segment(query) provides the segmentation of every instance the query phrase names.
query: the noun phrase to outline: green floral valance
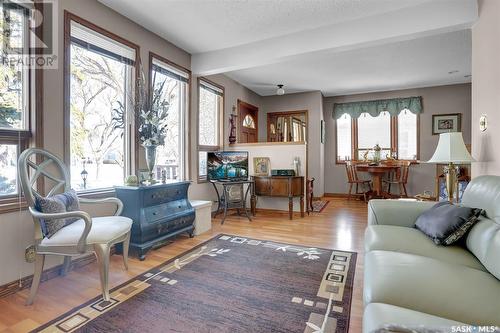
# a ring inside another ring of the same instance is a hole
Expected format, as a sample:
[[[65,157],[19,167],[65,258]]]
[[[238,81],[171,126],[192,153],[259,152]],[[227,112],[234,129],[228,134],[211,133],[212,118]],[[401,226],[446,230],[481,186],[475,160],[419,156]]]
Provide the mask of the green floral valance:
[[[405,98],[401,98],[380,100],[365,101],[346,103],[334,103],[333,118],[338,120],[343,114],[348,114],[353,118],[359,118],[362,113],[367,113],[374,117],[378,116],[381,112],[387,112],[392,116],[397,116],[402,110],[408,110],[415,114],[420,114],[422,111],[421,97],[409,97]]]

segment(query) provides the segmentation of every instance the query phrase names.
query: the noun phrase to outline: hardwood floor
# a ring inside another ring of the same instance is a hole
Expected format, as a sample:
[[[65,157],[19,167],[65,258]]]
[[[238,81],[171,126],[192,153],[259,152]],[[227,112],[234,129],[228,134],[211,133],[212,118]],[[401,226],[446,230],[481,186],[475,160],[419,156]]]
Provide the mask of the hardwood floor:
[[[258,213],[251,223],[245,217],[231,216],[227,218],[224,225],[220,226],[220,219],[213,219],[213,227],[211,231],[191,239],[187,237],[179,237],[172,243],[149,253],[146,260],[142,262],[134,258],[130,259],[128,272],[123,269],[121,255],[112,255],[110,269],[110,281],[111,287],[118,285],[220,233],[224,233],[304,245],[357,252],[358,256],[355,277],[350,325],[350,332],[361,332],[362,311],[363,249],[364,231],[367,219],[367,207],[364,202],[355,200],[348,201],[340,198],[324,198],[330,201],[322,213],[314,213],[301,219],[297,216],[293,221],[288,220],[288,213],[272,212]],[[34,305],[24,306],[28,293],[28,289],[7,297],[0,299],[0,333],[13,332],[26,332],[58,316],[100,294],[99,275],[97,265],[94,263],[72,271],[65,277],[57,277],[41,284]]]

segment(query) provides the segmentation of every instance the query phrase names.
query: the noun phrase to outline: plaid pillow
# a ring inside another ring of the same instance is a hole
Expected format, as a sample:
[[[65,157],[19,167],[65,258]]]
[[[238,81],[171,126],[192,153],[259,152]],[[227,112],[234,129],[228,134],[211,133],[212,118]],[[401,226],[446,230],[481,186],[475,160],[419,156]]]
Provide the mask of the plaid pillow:
[[[80,210],[79,201],[76,193],[73,189],[69,191],[46,198],[42,197],[37,197],[35,201],[35,208],[42,213],[60,213]],[[48,238],[52,237],[54,234],[62,228],[78,220],[80,218],[66,218],[64,219],[40,220],[43,235]]]

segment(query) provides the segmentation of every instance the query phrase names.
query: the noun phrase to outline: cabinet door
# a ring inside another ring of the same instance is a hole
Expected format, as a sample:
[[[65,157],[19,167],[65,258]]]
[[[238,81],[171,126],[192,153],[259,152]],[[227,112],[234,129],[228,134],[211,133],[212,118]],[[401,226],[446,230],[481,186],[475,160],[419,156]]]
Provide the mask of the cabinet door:
[[[272,178],[271,181],[271,195],[274,196],[281,196],[288,197],[289,195],[289,179],[287,178]]]
[[[296,177],[292,179],[292,195],[295,196],[299,196],[304,194],[304,178],[300,177]]]
[[[271,183],[269,178],[257,177],[256,176],[254,185],[255,187],[255,194],[258,195],[270,195],[271,193]]]

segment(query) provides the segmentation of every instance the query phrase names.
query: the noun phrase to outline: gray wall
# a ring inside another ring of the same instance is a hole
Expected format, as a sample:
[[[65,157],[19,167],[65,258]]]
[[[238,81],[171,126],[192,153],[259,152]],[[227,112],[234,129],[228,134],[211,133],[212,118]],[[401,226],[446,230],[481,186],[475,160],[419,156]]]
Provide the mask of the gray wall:
[[[476,176],[488,174],[493,175],[500,175],[500,150],[498,146],[500,139],[500,131],[498,131],[500,124],[500,62],[498,56],[500,52],[500,0],[479,0],[479,20],[472,29],[472,37],[473,41],[472,50],[472,122],[472,153],[477,162],[472,164],[472,175]],[[483,114],[487,115],[489,127],[484,133],[479,130],[479,119]]]
[[[324,145],[320,141],[320,121],[323,120],[323,97],[320,91],[290,94],[279,96],[270,96],[262,97],[262,107],[259,111],[259,137],[260,141],[267,141],[267,113],[272,112],[307,110],[308,112],[308,167],[308,177],[313,177],[316,179],[314,185],[314,196],[321,196],[325,193],[324,182]]]
[[[198,122],[197,124],[198,102],[198,97],[197,76],[192,77],[191,92],[191,146],[190,157],[191,163],[190,168],[192,184],[189,191],[189,196],[191,199],[210,200],[216,201],[217,197],[211,184],[197,182],[197,165],[198,161],[197,140]],[[236,107],[238,98],[243,101],[259,107],[259,113],[261,108],[261,97],[252,91],[226,76],[221,74],[208,76],[206,78],[224,87],[225,91],[224,108],[224,121],[223,119],[224,131],[223,137],[225,148],[229,144],[228,140],[229,132],[229,117],[232,111],[233,104]]]
[[[148,31],[95,0],[66,0],[58,2],[58,65],[58,69],[45,70],[44,75],[44,82],[43,115],[37,115],[43,117],[43,127],[44,147],[59,156],[63,156],[65,141],[63,135],[63,52],[64,10],[67,10],[97,25],[141,46],[141,56],[147,69],[150,50],[184,67],[190,68],[190,55],[167,41]],[[0,214],[0,223],[2,227],[0,238],[0,286],[16,279],[33,273],[33,264],[29,264],[24,261],[24,254],[25,248],[33,243],[33,222],[27,211]],[[47,268],[58,264],[62,261],[57,256],[49,256],[45,266]],[[89,212],[95,214],[111,213],[111,207],[100,207]]]
[[[335,160],[336,130],[335,122],[332,117],[333,105],[335,103],[414,96],[422,96],[423,102],[423,112],[420,117],[420,161],[426,161],[430,159],[437,145],[438,135],[432,136],[432,115],[437,114],[462,113],[462,130],[465,143],[470,145],[471,139],[471,84],[465,84],[433,87],[374,93],[324,98],[324,106],[327,134],[327,138],[325,150],[325,193],[347,193],[347,179],[344,165],[336,165]],[[421,193],[425,190],[434,191],[436,171],[436,165],[420,164],[411,168],[408,189],[411,194]]]

